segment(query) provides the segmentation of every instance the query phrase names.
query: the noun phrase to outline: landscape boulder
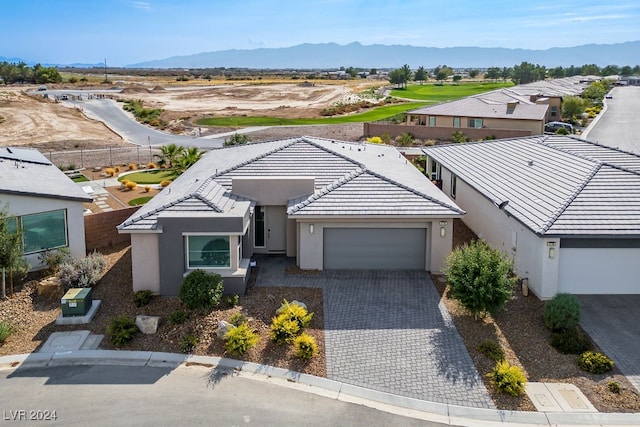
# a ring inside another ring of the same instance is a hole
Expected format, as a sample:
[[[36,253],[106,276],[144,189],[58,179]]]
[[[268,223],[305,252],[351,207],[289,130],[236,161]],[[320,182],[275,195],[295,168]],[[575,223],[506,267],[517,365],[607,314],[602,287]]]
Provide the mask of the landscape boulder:
[[[218,323],[217,332],[217,337],[223,339],[224,337],[227,332],[235,327],[234,325],[226,321],[223,320]]]
[[[160,316],[156,316],[136,315],[136,325],[141,332],[145,334],[153,334],[157,332]]]
[[[36,287],[38,295],[46,298],[53,299],[58,299],[62,294],[62,287],[59,278],[56,276],[51,276],[45,279],[44,279],[37,283]]]

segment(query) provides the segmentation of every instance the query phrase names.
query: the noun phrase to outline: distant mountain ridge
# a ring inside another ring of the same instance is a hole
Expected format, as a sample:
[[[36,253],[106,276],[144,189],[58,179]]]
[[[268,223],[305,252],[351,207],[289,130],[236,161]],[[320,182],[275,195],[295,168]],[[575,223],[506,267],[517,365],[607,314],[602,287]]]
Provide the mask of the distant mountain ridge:
[[[129,68],[210,68],[221,67],[234,68],[315,69],[336,68],[340,66],[366,68],[396,68],[408,63],[413,67],[423,66],[429,68],[445,64],[453,68],[470,67],[476,68],[497,67],[510,67],[524,61],[549,67],[594,64],[602,67],[608,65],[636,65],[640,60],[637,55],[640,50],[640,41],[612,44],[590,44],[573,47],[557,47],[544,50],[468,47],[435,48],[404,45],[363,45],[357,42],[344,45],[332,43],[311,44],[307,43],[285,48],[264,48],[241,50],[235,49],[201,53],[142,62],[125,66]]]

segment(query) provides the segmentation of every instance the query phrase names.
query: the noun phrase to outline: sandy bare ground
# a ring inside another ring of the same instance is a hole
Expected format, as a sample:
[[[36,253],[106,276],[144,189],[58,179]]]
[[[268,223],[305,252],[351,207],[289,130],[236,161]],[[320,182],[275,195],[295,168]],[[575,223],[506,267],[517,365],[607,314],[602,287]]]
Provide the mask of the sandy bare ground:
[[[0,93],[0,146],[32,146],[38,148],[45,146],[49,149],[83,148],[124,144],[121,138],[100,122],[86,118],[81,112],[71,108],[67,108],[55,102],[41,98],[27,95],[23,92],[23,88],[1,88]]]

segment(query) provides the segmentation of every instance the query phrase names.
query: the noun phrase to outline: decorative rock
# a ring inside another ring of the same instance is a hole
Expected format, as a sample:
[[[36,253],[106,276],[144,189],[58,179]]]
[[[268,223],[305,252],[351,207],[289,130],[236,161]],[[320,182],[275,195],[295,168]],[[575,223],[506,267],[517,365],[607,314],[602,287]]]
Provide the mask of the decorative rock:
[[[38,296],[43,296],[47,298],[58,299],[62,294],[62,287],[59,278],[56,276],[52,276],[39,282],[38,282],[36,286]]]
[[[157,332],[160,316],[156,316],[136,315],[136,325],[141,332],[145,334],[153,334]]]
[[[228,331],[236,327],[232,324],[223,320],[218,323],[217,333],[217,337],[222,339]]]

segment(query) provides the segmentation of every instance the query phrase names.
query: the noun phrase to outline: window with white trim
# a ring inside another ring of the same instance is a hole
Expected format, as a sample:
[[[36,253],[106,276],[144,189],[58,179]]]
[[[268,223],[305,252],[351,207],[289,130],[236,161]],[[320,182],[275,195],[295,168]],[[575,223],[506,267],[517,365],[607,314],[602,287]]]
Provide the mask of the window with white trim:
[[[230,236],[224,235],[186,235],[187,257],[187,264],[188,268],[231,268]]]
[[[67,222],[66,209],[58,210],[20,216],[17,220],[17,224],[22,228],[24,248],[24,254],[34,253],[56,248],[64,247],[68,246]]]
[[[459,117],[454,117],[453,122],[453,127],[455,128],[459,128],[461,125],[461,118]]]
[[[436,117],[434,116],[429,116],[429,126],[431,127],[435,127],[436,125]]]

